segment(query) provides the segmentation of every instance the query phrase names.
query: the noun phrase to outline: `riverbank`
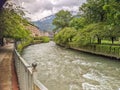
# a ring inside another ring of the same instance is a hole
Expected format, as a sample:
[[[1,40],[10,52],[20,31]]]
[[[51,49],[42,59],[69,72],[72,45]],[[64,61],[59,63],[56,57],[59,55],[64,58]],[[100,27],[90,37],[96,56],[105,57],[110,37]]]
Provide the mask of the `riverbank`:
[[[72,47],[69,48],[71,49],[84,52],[87,53],[88,53],[101,56],[111,58],[112,60],[112,58],[116,59],[120,59],[120,57],[114,56],[116,55],[105,54],[100,52],[90,51],[84,49]]]
[[[120,52],[119,54],[120,50],[120,47],[118,46],[114,46],[110,45],[112,46],[108,45],[108,47],[107,45],[108,49],[106,49],[106,45],[93,45],[95,44],[82,47],[79,47],[72,44],[69,45],[69,47],[66,47],[66,46],[62,44],[61,46],[61,44],[57,44],[57,45],[71,49],[83,52],[92,54],[101,56],[109,58],[113,59],[112,58],[119,60],[120,58]]]
[[[16,45],[17,51],[20,53],[22,53],[23,49],[31,45],[42,43],[46,43],[50,41],[49,37],[45,36],[40,36],[42,37],[35,37],[25,42],[26,41],[22,41],[17,44]]]

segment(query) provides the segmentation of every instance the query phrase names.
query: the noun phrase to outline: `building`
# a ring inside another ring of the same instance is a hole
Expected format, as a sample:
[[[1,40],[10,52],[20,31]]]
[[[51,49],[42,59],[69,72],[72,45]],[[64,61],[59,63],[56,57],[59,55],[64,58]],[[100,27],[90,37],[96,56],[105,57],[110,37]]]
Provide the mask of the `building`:
[[[31,25],[26,26],[26,27],[29,31],[30,29],[31,35],[31,36],[35,37],[39,36],[37,37],[42,36],[42,32],[38,29],[38,27]]]

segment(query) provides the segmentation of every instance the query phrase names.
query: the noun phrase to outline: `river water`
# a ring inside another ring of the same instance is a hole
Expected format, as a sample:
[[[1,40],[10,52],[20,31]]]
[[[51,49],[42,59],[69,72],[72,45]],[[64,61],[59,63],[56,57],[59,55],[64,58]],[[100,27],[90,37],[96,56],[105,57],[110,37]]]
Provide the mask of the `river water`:
[[[45,85],[48,89],[49,90],[120,90],[120,61],[119,61],[112,59],[112,60],[107,58],[93,55],[80,52],[68,49],[63,48],[56,45],[55,44],[54,42],[48,42],[50,43],[46,43],[34,45],[27,47],[23,52],[23,58],[30,64],[34,62],[37,62],[38,64],[37,68],[38,74],[38,80]]]

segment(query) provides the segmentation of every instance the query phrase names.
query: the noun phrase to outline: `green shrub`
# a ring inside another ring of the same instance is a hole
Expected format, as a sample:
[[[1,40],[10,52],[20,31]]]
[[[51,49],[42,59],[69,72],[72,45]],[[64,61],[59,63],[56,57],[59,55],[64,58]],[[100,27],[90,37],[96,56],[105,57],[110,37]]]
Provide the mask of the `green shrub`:
[[[69,46],[69,43],[72,42],[73,37],[76,35],[76,30],[73,28],[65,27],[67,28],[65,28],[60,31],[55,35],[54,39],[57,44],[61,44],[67,46]]]
[[[95,44],[91,45],[92,50],[96,52],[100,52],[104,54],[106,54],[118,56],[120,55],[120,46],[106,45],[98,44]],[[90,47],[90,46],[89,45],[89,47]],[[94,49],[93,50],[93,48],[94,48]],[[89,50],[89,49],[88,48],[88,50]]]
[[[34,37],[34,42],[41,42],[46,43],[50,41],[50,38],[46,36],[42,36],[38,37]]]
[[[23,45],[21,44],[20,43],[17,47],[18,52],[21,53],[23,49]]]
[[[33,37],[35,41],[36,40],[41,40],[41,37]]]
[[[41,39],[42,42],[45,43],[49,42],[50,40],[50,38],[46,36],[42,36]]]
[[[29,45],[33,42],[33,38],[29,38],[29,39],[18,42],[20,43],[17,45],[17,49],[20,54],[24,48]]]

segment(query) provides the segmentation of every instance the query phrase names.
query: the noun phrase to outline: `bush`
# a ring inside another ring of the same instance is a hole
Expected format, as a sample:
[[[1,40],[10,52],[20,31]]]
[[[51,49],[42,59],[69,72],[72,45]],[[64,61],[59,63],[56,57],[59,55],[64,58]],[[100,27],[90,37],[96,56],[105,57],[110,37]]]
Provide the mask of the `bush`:
[[[46,43],[50,41],[50,38],[46,36],[42,36],[41,39],[43,43]]]
[[[66,46],[69,45],[70,42],[72,42],[72,38],[76,35],[76,30],[73,28],[69,28],[67,27],[63,29],[55,35],[54,39],[57,44],[61,44]]]
[[[104,54],[114,55],[115,56],[119,56],[120,52],[120,46],[108,45],[104,45],[100,44],[102,45],[98,44],[93,44],[95,45],[91,45],[91,48],[94,48],[95,53],[96,52],[100,52]],[[96,47],[93,47],[94,46]]]
[[[34,37],[34,41],[37,42],[41,42],[46,43],[50,41],[50,38],[46,36],[42,36],[40,37]]]
[[[17,45],[17,49],[20,54],[24,48],[29,45],[33,42],[33,38],[29,38],[29,39],[18,42],[20,43]]]
[[[36,40],[41,40],[41,37],[33,37],[35,41]]]
[[[18,45],[17,44],[17,49],[20,54],[24,48],[29,45],[43,42],[44,43],[46,43],[50,41],[49,37],[45,36],[41,36],[43,37],[39,37],[29,38],[30,39],[20,41]]]

